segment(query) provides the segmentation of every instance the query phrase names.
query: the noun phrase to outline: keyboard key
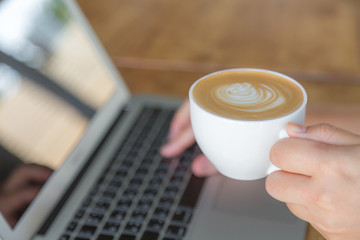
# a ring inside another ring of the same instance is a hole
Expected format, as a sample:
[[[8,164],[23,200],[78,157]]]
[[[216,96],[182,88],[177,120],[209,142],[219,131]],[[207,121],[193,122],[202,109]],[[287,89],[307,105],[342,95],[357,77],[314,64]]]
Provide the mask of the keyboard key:
[[[109,233],[113,233],[114,234],[118,231],[120,227],[120,223],[116,222],[107,222],[104,227],[103,230]]]
[[[100,223],[104,215],[101,213],[92,212],[89,216],[87,220],[86,218],[86,224],[89,225],[96,225]]]
[[[168,209],[164,209],[164,208],[159,207],[155,209],[154,213],[154,217],[158,218],[159,219],[166,219],[167,215],[168,215],[169,211]]]
[[[101,183],[100,185],[97,181],[94,186],[93,186],[88,194],[88,198],[89,196],[90,198],[96,195],[99,190],[99,189],[101,185]]]
[[[176,210],[173,216],[172,222],[176,222],[180,223],[187,224],[190,222],[191,216],[192,216],[191,211],[183,209],[182,210],[181,208]]]
[[[123,178],[117,177],[116,178],[110,181],[109,186],[115,187],[116,188],[120,188],[122,185]]]
[[[188,171],[183,171],[175,170],[175,172],[173,174],[174,177],[177,177],[183,179],[185,176],[187,172]]]
[[[180,226],[170,225],[167,230],[166,234],[169,235],[173,236],[182,237],[184,236],[186,231],[186,227],[182,226]]]
[[[120,169],[117,170],[115,174],[116,179],[117,178],[121,178],[120,179],[125,177],[127,175],[128,171],[127,167],[126,169],[122,169],[120,166]],[[124,168],[126,167],[121,166]]]
[[[129,221],[134,222],[143,222],[143,221],[145,218],[146,214],[139,214],[135,213],[130,217]]]
[[[154,196],[156,195],[158,191],[158,187],[154,187],[154,185],[151,185],[147,186],[147,187],[144,192],[146,194],[150,194]]]
[[[99,201],[96,203],[95,210],[101,212],[106,211],[109,207],[110,205],[111,204],[105,201]]]
[[[178,184],[174,184],[171,182],[169,182],[169,183],[165,190],[167,192],[172,192],[177,193],[179,191],[180,185]]]
[[[130,181],[130,185],[131,184],[141,185],[143,181],[143,179],[141,178],[135,178],[135,175],[134,178]]]
[[[148,225],[148,229],[149,229],[156,231],[160,231],[162,228],[165,222],[164,220],[158,219],[157,219],[154,218],[150,220]]]
[[[110,217],[112,221],[120,223],[121,222],[122,222],[126,214],[126,209],[125,211],[121,210],[114,210],[111,215],[111,217]]]
[[[130,222],[126,225],[125,229],[129,232],[136,234],[140,229],[142,224],[138,222]]]
[[[72,221],[68,226],[67,229],[67,231],[71,232],[74,231],[77,226],[77,222]]]
[[[79,209],[76,214],[75,217],[75,219],[81,219],[84,215],[85,213],[85,209]]]
[[[166,177],[165,176],[167,173],[168,169],[164,170],[166,169],[157,169],[154,174],[156,176],[160,178]]]
[[[106,198],[110,198],[111,199],[115,197],[116,193],[117,192],[111,191],[107,191],[103,192],[102,196]]]
[[[98,240],[112,240],[115,238],[112,236],[108,235],[100,234],[97,239]]]
[[[139,202],[134,211],[134,213],[137,213],[146,215],[148,212],[151,206],[150,204],[144,203]]]
[[[144,240],[157,240],[159,235],[157,232],[147,231],[145,231],[141,239]]]
[[[91,204],[92,200],[92,197],[87,197],[82,204],[82,206],[86,208],[87,207]]]
[[[122,234],[119,239],[120,240],[135,240],[136,238],[134,235]]]
[[[81,236],[85,236],[91,238],[91,237],[95,232],[97,228],[96,226],[90,226],[86,225],[82,227],[80,231]]]
[[[129,187],[124,191],[123,198],[132,199],[136,196],[137,192],[137,189],[129,188]]]
[[[130,206],[131,206],[133,199],[128,196],[124,196],[118,201],[116,209],[121,210],[127,211]]]
[[[155,196],[156,195],[149,194],[151,195],[147,194],[145,194],[142,196],[141,197],[139,201],[141,204],[146,204],[151,205]]]
[[[122,167],[128,171],[130,169],[133,164],[133,159],[126,159],[128,160],[124,160],[122,163]]]
[[[165,208],[170,208],[174,200],[174,198],[172,197],[164,196],[162,197],[161,198],[159,204],[160,207]]]
[[[169,185],[171,184],[172,186],[176,186],[180,187],[182,185],[183,179],[182,177],[178,177],[172,176],[170,180]]]
[[[205,178],[200,178],[193,175],[192,175],[189,181],[181,199],[179,205],[191,207],[195,207],[196,204],[202,188],[205,180]]]
[[[135,173],[135,175],[140,176],[141,176],[145,177],[146,173],[147,175],[148,169],[139,168]]]
[[[167,198],[174,199],[176,197],[177,193],[176,191],[172,191],[168,189],[167,188],[163,194],[163,196]]]
[[[132,150],[128,153],[127,158],[128,161],[133,159],[136,158],[137,154],[138,156],[138,150],[132,149],[130,149]]]

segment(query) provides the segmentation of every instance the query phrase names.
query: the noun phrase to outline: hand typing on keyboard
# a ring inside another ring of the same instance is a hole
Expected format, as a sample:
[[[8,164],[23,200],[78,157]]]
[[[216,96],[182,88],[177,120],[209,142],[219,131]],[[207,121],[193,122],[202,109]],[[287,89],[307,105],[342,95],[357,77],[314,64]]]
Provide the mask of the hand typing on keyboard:
[[[105,240],[109,239],[132,240],[139,239],[143,240],[154,239],[181,240],[185,235],[204,182],[204,178],[199,178],[192,175],[190,167],[193,158],[196,153],[196,147],[192,146],[184,150],[183,154],[171,159],[160,156],[159,151],[160,146],[164,143],[174,111],[167,109],[161,109],[149,106],[143,109],[126,136],[116,149],[107,166],[99,176],[67,226],[60,239],[90,239]]]
[[[164,145],[161,149],[161,154],[166,157],[172,157],[177,155],[183,152],[189,147],[195,143],[194,135],[191,127],[189,107],[189,103],[188,98],[178,110],[175,115],[172,121],[170,126],[168,139],[168,143]],[[218,172],[208,159],[202,154],[195,158],[192,164],[192,170],[194,174],[199,177],[209,176]]]

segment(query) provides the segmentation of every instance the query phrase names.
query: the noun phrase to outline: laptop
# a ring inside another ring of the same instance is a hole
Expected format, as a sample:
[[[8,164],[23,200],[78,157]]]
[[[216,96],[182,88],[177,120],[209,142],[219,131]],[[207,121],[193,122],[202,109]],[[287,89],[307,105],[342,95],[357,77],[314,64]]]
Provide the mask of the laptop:
[[[199,178],[193,175],[190,168],[192,159],[201,153],[196,144],[178,156],[168,160],[159,154],[159,149],[166,141],[169,124],[181,100],[164,97],[142,96],[131,96],[129,90],[99,42],[75,1],[67,0],[1,0],[0,5],[0,174],[1,186],[0,197],[0,239],[7,240],[42,239],[73,240],[104,240],[203,239],[249,239],[304,240],[306,231],[306,223],[291,214],[286,205],[273,199],[265,192],[264,179],[253,181],[236,181],[217,175],[206,178]],[[40,180],[40,174],[31,171],[39,170],[51,173]]]

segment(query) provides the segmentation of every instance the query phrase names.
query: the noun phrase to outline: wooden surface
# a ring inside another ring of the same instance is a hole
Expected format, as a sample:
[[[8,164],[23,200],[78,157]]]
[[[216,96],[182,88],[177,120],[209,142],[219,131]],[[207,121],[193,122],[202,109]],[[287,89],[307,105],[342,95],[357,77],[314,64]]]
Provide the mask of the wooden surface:
[[[87,0],[78,0],[81,6],[100,39],[133,93],[150,93],[185,97],[191,84],[198,78],[208,73],[221,69],[236,67],[255,67],[275,70],[289,75],[300,81],[308,91],[310,112],[328,108],[351,109],[347,112],[359,111],[360,107],[360,4],[354,0],[295,0],[291,1],[285,0],[195,0],[189,1],[149,0],[109,0],[105,1]],[[313,228],[309,227],[307,240],[316,240],[323,239]]]

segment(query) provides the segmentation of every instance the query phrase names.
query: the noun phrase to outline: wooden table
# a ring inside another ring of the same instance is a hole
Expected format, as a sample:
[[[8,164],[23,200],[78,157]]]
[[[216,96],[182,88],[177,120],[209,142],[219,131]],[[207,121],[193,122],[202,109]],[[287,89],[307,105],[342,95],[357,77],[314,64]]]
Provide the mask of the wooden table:
[[[192,82],[205,74],[221,69],[236,67],[255,67],[275,70],[292,76],[303,84],[309,95],[309,112],[319,113],[318,109],[339,109],[351,113],[360,111],[360,3],[355,0],[295,0],[291,1],[285,0],[195,0],[189,1],[149,0],[109,0],[105,1],[87,0],[78,0],[81,6],[94,29],[133,93],[149,93],[185,97]],[[324,239],[310,226],[306,239],[311,240]]]

